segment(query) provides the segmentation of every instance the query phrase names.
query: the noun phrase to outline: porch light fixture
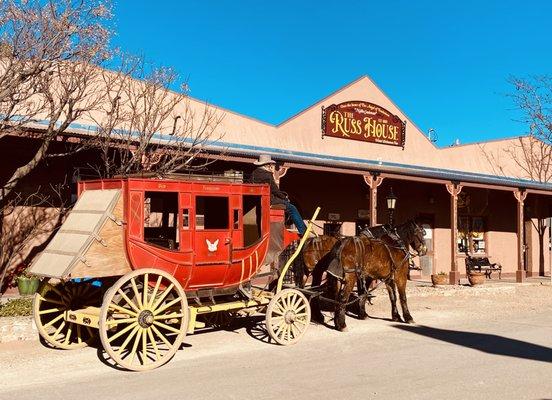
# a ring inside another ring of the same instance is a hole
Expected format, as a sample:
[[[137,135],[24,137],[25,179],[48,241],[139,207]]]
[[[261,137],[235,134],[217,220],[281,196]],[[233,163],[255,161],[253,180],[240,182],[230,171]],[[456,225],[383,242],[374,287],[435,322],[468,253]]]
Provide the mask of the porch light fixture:
[[[389,225],[393,227],[393,217],[394,211],[396,207],[397,197],[393,194],[392,190],[391,186],[390,189],[386,199],[388,213],[388,217]]]

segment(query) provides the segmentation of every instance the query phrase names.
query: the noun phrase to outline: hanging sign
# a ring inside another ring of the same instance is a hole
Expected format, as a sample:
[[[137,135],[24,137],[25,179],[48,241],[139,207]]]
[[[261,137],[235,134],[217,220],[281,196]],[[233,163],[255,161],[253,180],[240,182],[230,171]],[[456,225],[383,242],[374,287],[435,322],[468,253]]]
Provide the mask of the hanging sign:
[[[326,136],[384,144],[402,147],[404,150],[406,127],[406,121],[403,122],[398,116],[375,104],[363,101],[349,101],[338,104],[334,104],[322,109],[322,137]]]

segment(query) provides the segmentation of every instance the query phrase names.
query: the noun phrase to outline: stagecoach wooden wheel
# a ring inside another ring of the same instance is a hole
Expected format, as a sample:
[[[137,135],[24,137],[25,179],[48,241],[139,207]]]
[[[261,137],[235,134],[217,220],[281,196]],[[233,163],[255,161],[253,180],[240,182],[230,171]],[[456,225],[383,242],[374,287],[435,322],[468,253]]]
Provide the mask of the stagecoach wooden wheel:
[[[127,369],[137,371],[153,369],[165,364],[175,353],[179,348],[186,333],[188,321],[188,308],[186,296],[181,286],[175,278],[165,272],[154,269],[142,269],[131,272],[122,277],[109,289],[104,297],[99,319],[100,339],[106,352],[114,362]]]
[[[91,306],[99,306],[101,299],[101,289],[88,283],[77,283],[71,282],[54,284],[47,280],[42,282],[33,300],[33,312],[34,320],[40,335],[47,343],[56,348],[71,350],[85,347],[93,341],[97,336],[96,330],[90,327],[80,325],[66,320],[66,311],[76,310]]]
[[[274,295],[267,307],[265,320],[268,333],[271,338],[280,345],[288,345],[296,343],[304,334],[310,322],[311,314],[310,305],[306,297],[300,292],[294,289],[285,289]]]

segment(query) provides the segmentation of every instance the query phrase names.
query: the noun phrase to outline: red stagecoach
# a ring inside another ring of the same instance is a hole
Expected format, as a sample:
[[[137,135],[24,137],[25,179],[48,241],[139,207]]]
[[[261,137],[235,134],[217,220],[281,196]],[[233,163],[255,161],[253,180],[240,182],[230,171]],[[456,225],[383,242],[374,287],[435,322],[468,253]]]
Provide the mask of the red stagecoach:
[[[279,265],[281,250],[299,237],[285,228],[283,210],[271,208],[269,186],[236,182],[234,178],[185,176],[174,175],[166,179],[130,178],[85,181],[78,183],[79,199],[64,223],[45,250],[31,266],[31,273],[44,278],[34,301],[33,311],[37,327],[43,339],[54,347],[68,349],[84,347],[99,335],[106,352],[114,362],[130,370],[141,370],[155,368],[167,362],[179,347],[185,335],[204,325],[197,316],[245,309],[266,310],[266,325],[269,335],[279,344],[293,344],[304,334],[310,319],[310,307],[305,295],[292,288],[282,289],[284,276],[311,229],[311,224],[296,250],[281,269]]]

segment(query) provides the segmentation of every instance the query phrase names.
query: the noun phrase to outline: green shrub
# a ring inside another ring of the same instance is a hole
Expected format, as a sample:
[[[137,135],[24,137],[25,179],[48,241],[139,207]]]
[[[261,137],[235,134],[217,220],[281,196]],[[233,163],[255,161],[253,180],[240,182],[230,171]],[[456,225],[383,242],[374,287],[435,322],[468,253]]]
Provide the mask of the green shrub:
[[[30,316],[32,312],[32,298],[21,298],[17,299],[9,300],[4,304],[0,305],[0,317]]]

